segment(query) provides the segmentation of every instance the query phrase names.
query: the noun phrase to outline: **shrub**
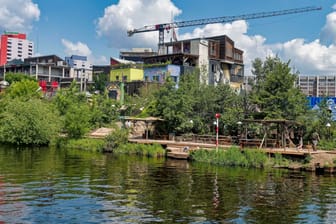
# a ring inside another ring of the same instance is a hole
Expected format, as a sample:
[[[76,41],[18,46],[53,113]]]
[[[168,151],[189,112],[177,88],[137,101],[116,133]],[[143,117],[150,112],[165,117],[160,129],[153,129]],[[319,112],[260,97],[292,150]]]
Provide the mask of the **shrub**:
[[[125,145],[128,141],[128,130],[126,129],[122,129],[116,128],[112,133],[107,136],[106,135],[105,141],[106,139],[106,148],[109,149],[115,149],[121,146],[121,145]]]
[[[13,99],[6,103],[4,111],[0,114],[1,118],[0,133],[0,140],[1,142],[19,145],[46,145],[58,136],[61,124],[60,120],[56,113],[50,105],[38,99],[31,99],[27,101],[22,101],[17,99]]]
[[[89,151],[103,151],[105,145],[105,141],[102,139],[91,139],[86,138],[82,139],[69,139],[68,141],[64,141],[62,144],[62,147],[73,149],[79,149]]]
[[[157,144],[148,145],[142,144],[133,144],[129,143],[127,144],[123,144],[118,146],[117,148],[113,149],[113,152],[119,154],[136,155],[150,157],[162,157],[165,155],[165,151],[162,147],[161,145]]]

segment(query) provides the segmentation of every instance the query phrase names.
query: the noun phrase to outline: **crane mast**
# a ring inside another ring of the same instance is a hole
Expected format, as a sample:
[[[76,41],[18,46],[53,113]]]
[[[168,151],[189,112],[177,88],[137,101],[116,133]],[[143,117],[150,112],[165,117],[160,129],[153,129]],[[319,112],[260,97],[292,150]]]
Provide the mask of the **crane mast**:
[[[132,29],[127,31],[129,37],[136,33],[150,32],[155,31],[159,31],[159,54],[162,54],[164,50],[164,31],[169,30],[175,28],[187,27],[192,26],[204,25],[218,23],[222,23],[231,22],[239,20],[248,20],[269,17],[278,16],[291,14],[302,13],[310,11],[322,10],[322,7],[308,6],[310,7],[297,8],[284,10],[265,12],[238,15],[236,16],[228,16],[218,17],[214,18],[200,19],[185,21],[176,22],[151,25],[147,25],[143,27],[136,29]]]

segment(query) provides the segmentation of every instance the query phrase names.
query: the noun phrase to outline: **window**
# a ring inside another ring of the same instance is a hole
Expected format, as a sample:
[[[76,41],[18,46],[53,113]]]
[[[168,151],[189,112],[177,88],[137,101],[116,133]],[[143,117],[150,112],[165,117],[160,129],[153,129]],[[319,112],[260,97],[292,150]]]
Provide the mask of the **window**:
[[[119,76],[116,76],[116,80],[119,81]]]
[[[123,82],[126,82],[127,80],[127,76],[123,76],[122,79]]]
[[[159,76],[153,76],[152,81],[159,81]]]
[[[212,72],[216,72],[216,65],[215,64],[211,64],[211,70]]]

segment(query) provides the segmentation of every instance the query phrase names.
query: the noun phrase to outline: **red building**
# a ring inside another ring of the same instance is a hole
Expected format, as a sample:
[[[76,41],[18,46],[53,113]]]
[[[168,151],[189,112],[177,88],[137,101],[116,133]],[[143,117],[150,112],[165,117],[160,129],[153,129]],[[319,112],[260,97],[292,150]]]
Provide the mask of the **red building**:
[[[33,43],[30,41],[26,39],[26,34],[13,32],[5,32],[2,36],[1,34],[0,43],[0,66],[1,66],[14,59],[20,59],[22,60],[26,58],[34,56],[33,55]]]

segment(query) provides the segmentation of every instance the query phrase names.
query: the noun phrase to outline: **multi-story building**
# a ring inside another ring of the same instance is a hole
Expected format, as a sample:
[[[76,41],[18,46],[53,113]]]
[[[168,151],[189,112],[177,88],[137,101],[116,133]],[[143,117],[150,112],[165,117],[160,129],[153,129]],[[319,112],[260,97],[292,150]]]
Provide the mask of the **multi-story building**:
[[[143,81],[144,79],[144,75],[143,68],[142,64],[138,64],[132,61],[122,60],[124,59],[111,58],[111,62],[110,81],[113,82],[122,82]]]
[[[122,59],[137,62],[143,62],[144,58],[157,55],[157,52],[155,52],[150,48],[133,48],[130,50],[124,50],[120,51],[120,53],[119,58]]]
[[[73,55],[69,57],[65,57],[65,62],[74,70],[74,74],[75,78],[76,78],[85,84],[88,82],[92,82],[93,68],[92,64],[89,62],[86,56]],[[81,87],[82,89],[82,84]]]
[[[30,41],[26,39],[26,34],[13,32],[6,32],[1,36],[0,45],[0,66],[4,65],[8,62],[15,59],[19,59],[23,61],[26,58],[32,57],[34,53],[34,47],[33,42]]]
[[[306,96],[314,96],[318,97],[322,96],[335,97],[336,95],[336,75],[323,76],[319,75],[315,76],[303,75],[299,75],[296,84]]]
[[[211,85],[216,85],[222,83],[230,84],[230,86],[236,89],[240,89],[243,83],[244,75],[243,51],[234,47],[234,41],[225,35],[221,36],[184,40],[167,43],[165,44],[167,55],[160,55],[144,58],[144,64],[153,64],[171,62],[171,64],[178,65],[185,67],[199,67],[201,76],[200,80],[205,83]]]
[[[0,67],[0,72],[3,77],[5,73],[19,73],[24,74],[28,76],[34,77],[40,84],[44,92],[53,92],[59,87],[64,87],[69,86],[71,82],[76,80],[79,84],[80,80],[76,79],[74,69],[67,65],[65,61],[59,57],[55,55],[46,55],[48,56],[43,56],[27,58],[23,61],[19,60],[13,60],[4,65]]]

